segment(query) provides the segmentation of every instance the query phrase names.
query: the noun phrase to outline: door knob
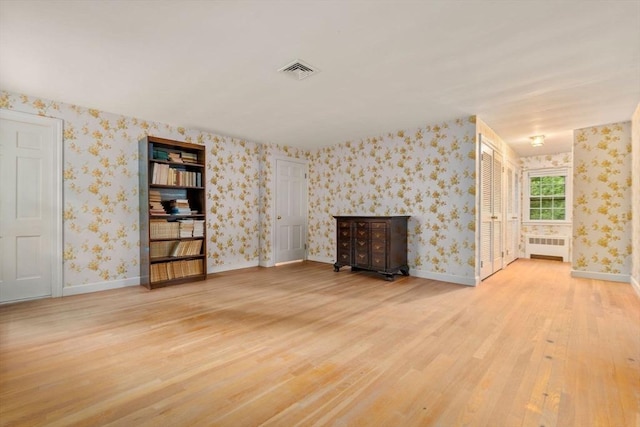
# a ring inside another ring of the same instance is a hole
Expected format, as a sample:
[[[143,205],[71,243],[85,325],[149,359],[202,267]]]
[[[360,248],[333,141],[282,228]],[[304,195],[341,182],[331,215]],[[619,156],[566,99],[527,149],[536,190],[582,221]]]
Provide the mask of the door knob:
[[[278,221],[279,220],[282,218],[279,214],[277,217]]]

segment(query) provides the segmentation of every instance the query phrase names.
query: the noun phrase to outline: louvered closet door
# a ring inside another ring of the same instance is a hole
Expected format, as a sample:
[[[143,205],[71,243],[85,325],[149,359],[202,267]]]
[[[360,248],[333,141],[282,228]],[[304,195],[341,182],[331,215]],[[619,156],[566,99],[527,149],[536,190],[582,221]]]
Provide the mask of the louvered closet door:
[[[503,211],[504,207],[503,196],[503,164],[502,155],[483,143],[481,147],[481,163],[480,167],[481,179],[481,221],[480,228],[481,238],[480,257],[481,263],[480,274],[482,280],[502,268],[503,264],[503,250],[504,232]]]
[[[493,241],[492,201],[492,169],[493,163],[492,150],[483,144],[481,156],[481,237],[481,245],[480,249],[481,269],[480,273],[482,279],[493,273],[492,253]]]
[[[502,155],[494,151],[493,156],[492,185],[492,216],[493,224],[492,228],[493,236],[492,252],[493,272],[502,269],[503,263],[503,249],[504,241],[503,230],[504,226],[503,219],[503,172],[503,164]]]

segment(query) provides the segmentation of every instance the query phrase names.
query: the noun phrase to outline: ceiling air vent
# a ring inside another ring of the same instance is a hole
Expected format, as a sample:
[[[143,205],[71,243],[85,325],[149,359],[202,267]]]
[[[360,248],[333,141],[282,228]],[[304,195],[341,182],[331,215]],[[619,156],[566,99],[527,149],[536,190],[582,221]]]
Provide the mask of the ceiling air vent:
[[[292,62],[279,69],[278,71],[289,75],[298,80],[301,80],[314,74],[319,71],[310,65],[303,62],[303,61],[297,59]]]

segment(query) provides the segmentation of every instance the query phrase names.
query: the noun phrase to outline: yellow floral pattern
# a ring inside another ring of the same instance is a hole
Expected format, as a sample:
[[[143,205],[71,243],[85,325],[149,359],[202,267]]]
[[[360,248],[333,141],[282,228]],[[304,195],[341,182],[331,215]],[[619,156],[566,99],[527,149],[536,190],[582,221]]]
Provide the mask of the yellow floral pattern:
[[[332,215],[409,215],[409,264],[411,269],[473,279],[475,275],[476,185],[476,131],[475,116],[426,126],[338,144],[315,151],[310,154],[309,241],[309,256],[321,260],[335,259],[335,221]]]
[[[260,211],[255,207],[259,204],[260,184],[260,161],[261,145],[231,138],[81,107],[1,91],[0,96],[0,108],[63,119],[64,156],[63,185],[64,200],[63,225],[64,251],[64,287],[135,278],[139,277],[138,150],[138,140],[148,134],[166,138],[201,144],[207,146],[207,200],[208,270],[258,264],[259,250]]]
[[[0,91],[0,108],[59,118],[64,121],[64,273],[65,287],[137,278],[139,253],[137,164],[137,140],[148,134],[205,145],[207,152],[208,269],[216,271],[250,265],[269,265],[273,263],[272,232],[275,158],[306,159],[310,171],[308,245],[310,258],[329,261],[335,258],[335,215],[410,215],[409,264],[414,271],[437,273],[465,279],[474,279],[476,267],[476,167],[477,133],[485,134],[501,147],[507,158],[514,158],[513,153],[491,129],[474,116],[342,143],[309,152],[304,150],[272,144],[260,144],[185,128],[108,113],[97,110]],[[619,123],[577,130],[574,135],[574,159],[569,153],[525,158],[519,162],[523,170],[574,163],[574,194],[573,263],[576,270],[621,274],[630,274],[632,249],[640,246],[640,224],[631,230],[631,123]],[[567,233],[559,229],[523,227],[522,233]],[[640,152],[640,140],[635,131],[633,142],[634,152]],[[640,261],[633,264],[633,275],[637,281],[640,274]],[[635,129],[640,128],[640,111],[633,116]],[[640,196],[635,195],[633,208],[637,213]]]
[[[632,208],[631,201],[631,122],[625,122],[574,130],[573,221],[574,228],[573,241],[573,269],[577,271],[628,275],[631,271],[631,256],[632,252],[631,229]]]
[[[639,103],[632,117],[632,163],[632,211],[633,215],[632,222],[632,254],[635,254],[632,258],[632,279],[637,290],[640,290],[640,105]]]

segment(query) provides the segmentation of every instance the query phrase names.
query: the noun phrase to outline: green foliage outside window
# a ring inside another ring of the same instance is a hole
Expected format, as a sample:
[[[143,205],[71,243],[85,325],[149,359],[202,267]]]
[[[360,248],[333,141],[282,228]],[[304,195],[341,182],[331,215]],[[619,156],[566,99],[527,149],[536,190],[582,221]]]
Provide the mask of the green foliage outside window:
[[[566,176],[540,176],[540,177],[530,177],[530,204],[529,206],[530,210],[529,215],[530,220],[566,220],[566,199],[565,192]]]

